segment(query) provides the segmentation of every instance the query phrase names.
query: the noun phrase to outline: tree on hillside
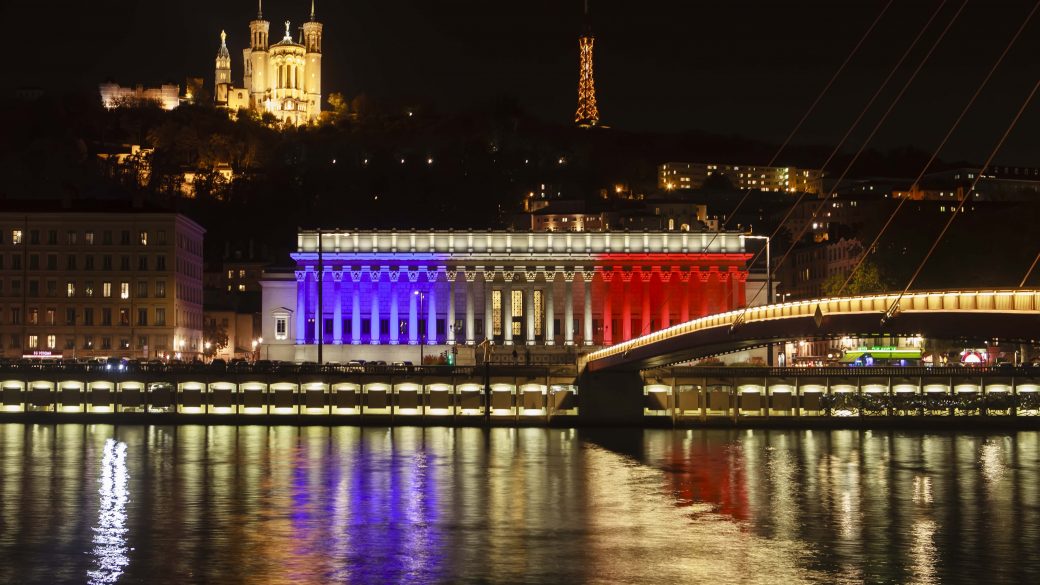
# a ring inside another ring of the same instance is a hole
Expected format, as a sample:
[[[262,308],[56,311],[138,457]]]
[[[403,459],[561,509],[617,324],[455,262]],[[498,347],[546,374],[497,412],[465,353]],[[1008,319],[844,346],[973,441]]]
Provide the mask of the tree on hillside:
[[[847,274],[834,274],[827,278],[823,285],[824,294],[828,296],[837,296],[839,292],[843,295],[854,295],[885,292],[887,288],[884,283],[878,266],[870,259],[864,261],[843,291],[842,286],[848,276]]]

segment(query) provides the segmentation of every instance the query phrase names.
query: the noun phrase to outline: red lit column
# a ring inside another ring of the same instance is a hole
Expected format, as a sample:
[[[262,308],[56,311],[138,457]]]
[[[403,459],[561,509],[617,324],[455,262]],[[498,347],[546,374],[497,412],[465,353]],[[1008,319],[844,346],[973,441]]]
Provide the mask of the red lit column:
[[[623,341],[629,341],[632,337],[631,310],[631,287],[632,271],[621,271],[622,285],[622,335]]]
[[[662,299],[661,300],[661,322],[660,327],[663,329],[670,327],[671,294],[672,290],[671,282],[672,276],[671,272],[665,271],[661,271],[659,275],[661,282]]]
[[[690,282],[691,272],[680,272],[676,275],[679,279],[679,283],[678,285],[681,290],[681,299],[680,318],[682,322],[686,322],[690,320]]]
[[[742,307],[747,306],[748,302],[746,295],[746,283],[748,275],[747,271],[741,271],[736,274],[737,282],[737,306]]]
[[[721,271],[718,274],[718,284],[716,288],[716,298],[717,312],[726,312],[732,309],[731,304],[731,297],[728,293],[729,285],[729,273]]]
[[[710,281],[713,271],[698,271],[695,275],[695,279],[694,283],[696,292],[695,300],[697,308],[695,317],[702,317],[707,315],[709,311]]]
[[[746,274],[740,271],[735,267],[730,267],[729,272],[729,285],[728,289],[729,293],[728,297],[730,301],[730,307],[734,309],[745,306],[744,295],[744,283],[746,279]]]
[[[641,294],[642,307],[640,327],[638,336],[645,335],[652,331],[651,325],[650,296],[650,281],[654,272],[649,272],[639,271],[640,279],[642,283]]]
[[[611,304],[613,273],[611,270],[604,270],[600,272],[603,283],[603,326],[602,343],[606,346],[612,345],[613,341],[612,322],[612,309]]]

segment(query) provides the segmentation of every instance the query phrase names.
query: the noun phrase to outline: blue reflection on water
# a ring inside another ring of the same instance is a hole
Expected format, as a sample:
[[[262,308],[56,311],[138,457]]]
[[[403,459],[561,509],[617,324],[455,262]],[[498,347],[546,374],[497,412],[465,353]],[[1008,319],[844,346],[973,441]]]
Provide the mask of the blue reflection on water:
[[[446,574],[445,550],[436,496],[438,487],[432,463],[435,458],[422,452],[403,455],[395,449],[388,453],[380,448],[375,453],[363,441],[359,446],[354,459],[349,462],[351,479],[348,487],[340,481],[340,489],[349,489],[349,506],[334,497],[326,499],[326,512],[331,515],[349,514],[341,526],[347,534],[336,535],[333,555],[347,561],[340,574],[349,571],[359,582],[401,582],[418,583],[443,581]],[[346,462],[337,459],[333,473],[337,477]]]
[[[123,573],[129,562],[127,539],[127,521],[126,506],[128,498],[128,481],[129,477],[126,461],[127,444],[107,438],[104,446],[100,478],[98,523],[93,528],[92,550],[94,570],[87,571],[90,585],[115,583]]]

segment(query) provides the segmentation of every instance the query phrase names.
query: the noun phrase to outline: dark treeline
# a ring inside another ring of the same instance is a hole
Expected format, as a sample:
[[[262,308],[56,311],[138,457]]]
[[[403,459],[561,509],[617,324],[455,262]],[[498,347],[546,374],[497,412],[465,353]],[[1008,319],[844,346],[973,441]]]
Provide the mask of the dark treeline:
[[[620,182],[637,194],[656,190],[656,165],[669,161],[732,162],[743,164],[765,164],[777,146],[738,137],[689,132],[665,134],[608,129],[580,130],[568,124],[549,124],[527,115],[511,99],[500,99],[465,113],[441,114],[424,104],[357,98],[349,102],[335,95],[330,98],[331,110],[320,125],[281,129],[272,120],[242,113],[235,117],[212,107],[186,105],[168,112],[149,104],[106,110],[95,94],[49,95],[33,100],[8,100],[0,103],[0,167],[6,180],[0,186],[0,199],[59,199],[140,198],[187,213],[207,229],[207,256],[211,258],[249,239],[282,253],[294,244],[297,226],[385,228],[487,228],[500,226],[505,215],[517,210],[525,194],[542,188],[570,199],[596,199]],[[914,176],[927,155],[912,148],[889,152],[866,152],[853,172],[859,175]],[[126,143],[154,149],[143,185],[136,168],[116,169],[97,157]],[[735,224],[770,230],[785,202],[764,197],[751,204]],[[823,146],[792,146],[781,163],[809,167],[819,166],[829,148]],[[738,196],[703,193],[711,215],[725,215]],[[180,196],[184,172],[196,173],[194,199]],[[221,182],[219,169],[228,164],[236,177],[229,185]]]

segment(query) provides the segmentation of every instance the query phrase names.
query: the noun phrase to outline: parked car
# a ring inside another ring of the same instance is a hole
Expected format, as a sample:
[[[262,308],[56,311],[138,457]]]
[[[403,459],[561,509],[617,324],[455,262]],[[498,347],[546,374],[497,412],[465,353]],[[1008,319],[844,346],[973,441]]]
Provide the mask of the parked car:
[[[209,365],[209,369],[218,372],[227,372],[227,364],[225,360],[221,358],[216,358],[211,361]]]

